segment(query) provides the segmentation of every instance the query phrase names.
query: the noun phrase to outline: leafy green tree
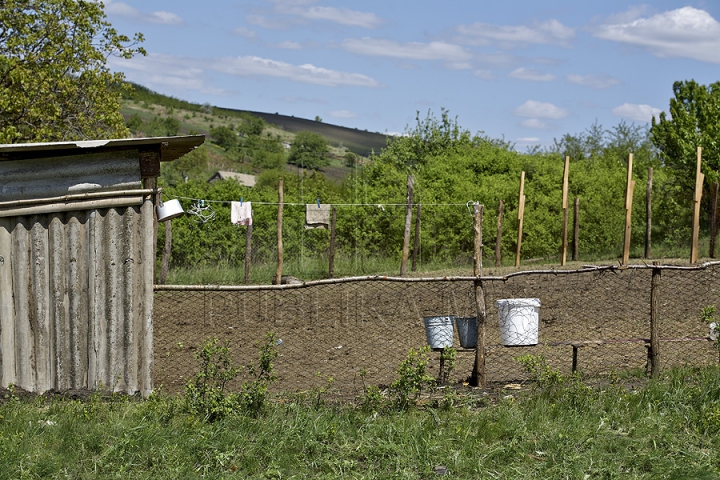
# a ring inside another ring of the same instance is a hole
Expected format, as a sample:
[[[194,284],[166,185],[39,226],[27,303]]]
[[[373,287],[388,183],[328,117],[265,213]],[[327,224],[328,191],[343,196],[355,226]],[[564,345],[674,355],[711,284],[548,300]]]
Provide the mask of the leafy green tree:
[[[106,21],[103,4],[99,2],[79,0],[5,0],[0,5],[0,143],[75,140],[79,139],[124,137],[129,134],[119,109],[122,92],[129,89],[122,73],[113,73],[106,67],[106,60],[110,54],[129,59],[136,54],[145,54],[144,49],[135,46],[144,40],[138,32],[132,39],[119,33]]]
[[[652,141],[659,150],[664,164],[676,171],[679,180],[686,186],[694,184],[697,146],[703,147],[703,170],[709,182],[718,182],[720,167],[720,81],[706,86],[691,80],[674,82],[673,87],[674,98],[670,98],[669,113],[671,118],[666,117],[665,112],[661,112],[658,119],[653,118],[651,130]]]
[[[140,115],[134,112],[129,118],[126,123],[127,128],[134,133],[138,132],[142,127],[143,121]]]
[[[294,164],[302,167],[316,170],[329,164],[329,159],[326,157],[329,152],[327,141],[319,134],[307,131],[299,131],[296,135],[291,146],[288,159],[288,163]]]
[[[243,120],[238,129],[240,133],[246,136],[257,136],[261,135],[263,131],[266,126],[266,122],[261,118],[245,112],[241,114],[242,121]]]
[[[212,141],[226,150],[237,146],[238,144],[237,136],[233,130],[228,127],[224,126],[220,126],[215,128],[211,129],[210,134]]]
[[[172,162],[162,164],[162,173],[166,184],[171,185],[175,185],[181,182],[187,183],[189,179],[198,179],[208,169],[209,157],[206,146],[202,145],[201,146],[176,160]]]

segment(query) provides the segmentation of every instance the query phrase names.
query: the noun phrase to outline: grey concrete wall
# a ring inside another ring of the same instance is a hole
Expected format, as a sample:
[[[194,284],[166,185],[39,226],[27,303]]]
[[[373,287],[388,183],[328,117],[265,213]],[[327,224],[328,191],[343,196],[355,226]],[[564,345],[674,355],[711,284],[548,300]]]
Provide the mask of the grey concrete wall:
[[[154,206],[150,200],[145,200],[142,206],[134,206],[0,218],[0,373],[2,386],[13,384],[30,391],[106,388],[122,392],[148,394],[152,389],[152,333],[154,241],[153,236]]]

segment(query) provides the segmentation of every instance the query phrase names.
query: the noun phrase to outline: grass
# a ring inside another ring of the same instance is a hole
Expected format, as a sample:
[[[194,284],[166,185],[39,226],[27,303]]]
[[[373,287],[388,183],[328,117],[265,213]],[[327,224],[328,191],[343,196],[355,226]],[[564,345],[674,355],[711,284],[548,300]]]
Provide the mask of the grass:
[[[0,408],[0,478],[433,478],[435,466],[446,466],[448,478],[717,478],[720,474],[720,369],[714,368],[673,371],[636,392],[615,384],[592,389],[578,382],[549,386],[512,396],[483,396],[478,389],[448,395],[440,402],[424,401],[423,406],[405,411],[388,410],[370,411],[353,405],[328,403],[315,394],[277,397],[260,418],[238,415],[208,424],[182,410],[182,399],[158,394],[145,401],[123,397],[104,398],[95,395],[84,401],[40,397],[30,401],[9,398]]]

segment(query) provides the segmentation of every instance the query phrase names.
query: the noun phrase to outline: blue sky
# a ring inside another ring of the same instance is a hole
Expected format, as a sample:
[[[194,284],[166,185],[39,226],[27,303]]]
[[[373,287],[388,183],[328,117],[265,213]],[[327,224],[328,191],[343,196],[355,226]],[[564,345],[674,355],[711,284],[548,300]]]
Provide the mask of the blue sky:
[[[199,103],[314,119],[318,115],[327,123],[378,132],[399,133],[415,123],[416,112],[438,114],[445,107],[464,129],[513,142],[520,152],[532,145],[548,146],[565,133],[580,133],[596,121],[607,129],[622,121],[643,124],[668,107],[673,81],[694,79],[704,85],[720,80],[720,2],[661,0],[646,4],[618,0],[592,1],[431,1],[229,0],[194,1],[104,0],[109,21],[123,34],[144,33],[147,56],[126,60],[110,58],[110,68],[124,72],[127,78],[158,92]]]

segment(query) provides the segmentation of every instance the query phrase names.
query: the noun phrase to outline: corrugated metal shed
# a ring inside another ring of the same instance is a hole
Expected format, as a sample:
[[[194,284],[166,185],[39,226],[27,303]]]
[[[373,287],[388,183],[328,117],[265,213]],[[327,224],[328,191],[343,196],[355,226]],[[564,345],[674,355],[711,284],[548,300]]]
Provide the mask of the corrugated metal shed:
[[[152,325],[156,222],[154,204],[157,197],[156,183],[160,161],[172,161],[205,141],[203,136],[140,139],[36,144],[0,145],[0,375],[2,387],[13,384],[29,391],[105,388],[123,392],[148,394],[152,389]]]

